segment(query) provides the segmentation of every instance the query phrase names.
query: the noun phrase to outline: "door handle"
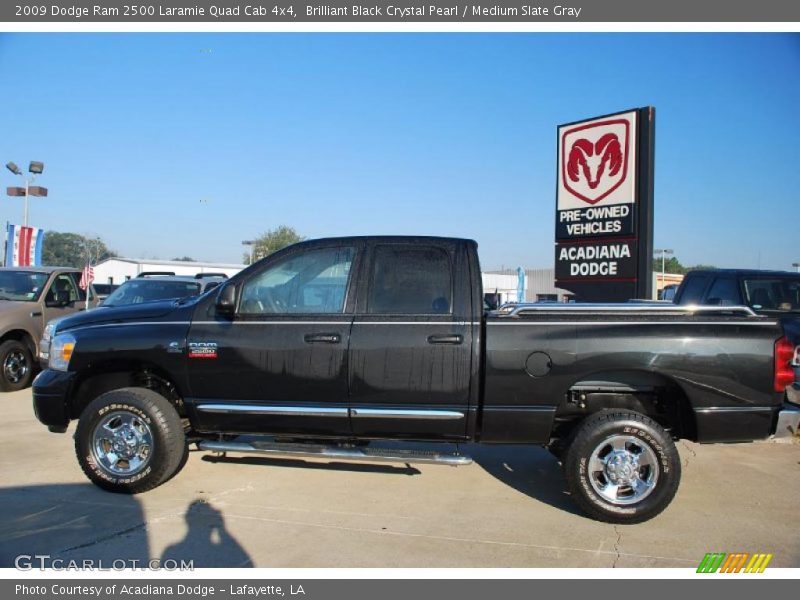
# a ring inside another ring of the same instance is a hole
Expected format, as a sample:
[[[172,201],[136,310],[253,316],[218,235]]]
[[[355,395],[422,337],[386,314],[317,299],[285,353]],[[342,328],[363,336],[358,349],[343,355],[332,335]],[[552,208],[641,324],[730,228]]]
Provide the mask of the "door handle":
[[[304,335],[304,341],[307,343],[319,343],[336,344],[340,343],[341,339],[340,335],[335,333],[320,333],[318,334],[308,334]]]
[[[448,334],[444,335],[431,335],[427,337],[427,342],[430,344],[439,344],[460,345],[463,341],[463,336],[458,334]]]

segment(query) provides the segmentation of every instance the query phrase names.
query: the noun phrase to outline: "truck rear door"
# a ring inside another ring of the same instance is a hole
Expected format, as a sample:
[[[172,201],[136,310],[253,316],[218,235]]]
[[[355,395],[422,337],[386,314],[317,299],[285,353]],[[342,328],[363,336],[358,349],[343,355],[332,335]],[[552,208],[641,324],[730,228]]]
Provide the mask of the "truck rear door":
[[[470,396],[474,329],[470,316],[472,312],[467,251],[455,241],[427,239],[423,241],[375,241],[369,244],[367,262],[359,289],[357,306],[350,338],[350,414],[353,433],[359,436],[429,439],[462,439],[466,436]]]

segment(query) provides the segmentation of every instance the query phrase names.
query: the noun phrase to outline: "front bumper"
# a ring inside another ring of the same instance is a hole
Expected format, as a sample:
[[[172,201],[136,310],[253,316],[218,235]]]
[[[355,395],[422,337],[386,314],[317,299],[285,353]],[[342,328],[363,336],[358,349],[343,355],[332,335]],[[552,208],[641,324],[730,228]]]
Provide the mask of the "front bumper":
[[[56,371],[47,369],[38,374],[32,385],[33,397],[33,406],[35,415],[40,422],[48,426],[49,431],[62,433],[66,431],[70,419],[67,399],[68,400],[74,379],[76,373]]]
[[[792,404],[785,403],[778,414],[776,429],[774,435],[775,438],[795,436],[799,434],[800,430],[800,406],[796,406]]]

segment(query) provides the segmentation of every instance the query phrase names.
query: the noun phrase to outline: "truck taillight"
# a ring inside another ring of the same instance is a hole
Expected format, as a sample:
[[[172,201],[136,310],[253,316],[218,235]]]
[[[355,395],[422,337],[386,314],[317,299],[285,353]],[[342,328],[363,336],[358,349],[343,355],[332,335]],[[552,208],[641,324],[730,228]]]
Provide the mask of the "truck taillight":
[[[793,383],[795,379],[795,375],[792,363],[795,353],[795,348],[787,337],[782,337],[775,342],[774,351],[774,391],[783,393],[786,388]]]

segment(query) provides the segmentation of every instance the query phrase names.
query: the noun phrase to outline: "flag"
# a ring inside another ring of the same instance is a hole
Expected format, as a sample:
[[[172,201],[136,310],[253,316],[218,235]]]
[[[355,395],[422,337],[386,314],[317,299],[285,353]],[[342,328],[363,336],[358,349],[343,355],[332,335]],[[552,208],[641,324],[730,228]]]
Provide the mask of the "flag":
[[[42,262],[42,249],[44,234],[43,230],[37,228],[8,224],[7,235],[6,260],[5,266],[41,266]]]
[[[79,284],[80,288],[85,290],[92,283],[94,279],[94,273],[92,265],[87,264],[84,268],[82,274]]]
[[[522,267],[518,267],[517,270],[518,279],[517,294],[517,302],[521,303],[525,302],[526,284],[526,273]]]

